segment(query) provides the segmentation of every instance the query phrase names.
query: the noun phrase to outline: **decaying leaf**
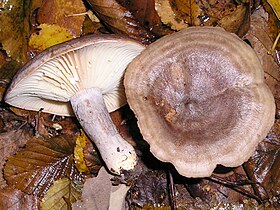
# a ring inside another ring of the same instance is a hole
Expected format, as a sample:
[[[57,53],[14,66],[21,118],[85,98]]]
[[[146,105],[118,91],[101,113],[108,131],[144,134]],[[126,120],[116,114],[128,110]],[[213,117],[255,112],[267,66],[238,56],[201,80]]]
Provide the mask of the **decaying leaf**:
[[[73,183],[67,178],[61,178],[63,179],[56,180],[46,193],[42,200],[40,204],[41,209],[43,210],[66,209],[64,210],[70,209],[71,205],[75,202],[80,199],[81,194],[81,190],[79,185],[76,185]]]
[[[0,191],[0,209],[3,210],[39,210],[39,199],[34,196],[30,195],[29,195],[19,190],[11,188],[6,188],[1,190]]]
[[[83,23],[85,17],[86,16],[81,13],[86,13],[86,9],[82,0],[43,0],[42,5],[39,10],[38,15],[39,13],[39,20],[38,20],[40,24],[47,24],[52,25],[54,24],[66,29],[68,33],[69,33],[74,37],[78,37],[80,36]],[[77,15],[77,14],[82,14],[81,15]]]
[[[241,4],[236,7],[235,11],[224,17],[219,21],[219,25],[228,31],[236,34],[241,37],[243,37],[248,31],[250,27],[250,13],[249,4]]]
[[[223,1],[219,0],[214,0],[210,1],[204,0],[156,0],[156,5],[155,7],[163,23],[170,27],[174,30],[180,30],[186,27],[196,25],[201,25],[214,26],[218,25],[226,29],[227,31],[238,34],[241,37],[248,31],[250,22],[250,9],[249,5],[247,1],[242,1],[245,3],[236,4],[236,1],[232,0]]]
[[[68,33],[67,29],[57,25],[42,24],[37,28],[38,32],[32,34],[29,40],[29,46],[35,49],[42,51],[54,45],[64,42],[73,38],[71,34],[69,33]]]
[[[267,26],[268,24],[267,32],[272,40],[273,40],[274,44],[270,46],[270,48],[268,52],[273,55],[275,55],[274,51],[275,49],[279,50],[280,48],[280,43],[278,39],[280,35],[280,20],[277,16],[276,12],[275,12],[273,7],[267,2],[269,1],[264,1],[263,3],[263,7],[268,14]],[[275,2],[276,1],[272,0],[271,2]]]
[[[28,139],[30,139],[32,134],[32,129],[31,131],[30,127],[26,127],[28,128],[24,128],[16,130],[9,131],[1,133],[0,134],[0,154],[1,152],[0,161],[0,168],[2,172],[3,166],[7,158],[16,152],[19,148],[24,146]],[[0,181],[0,188],[2,188],[6,185],[6,181],[3,179],[3,175],[1,172]]]
[[[170,4],[169,0],[155,0],[155,8],[157,12],[161,19],[161,21],[172,29],[177,31],[187,27],[187,23],[186,23],[182,20],[180,20],[175,17],[175,13],[172,8]]]
[[[32,129],[26,122],[26,118],[18,116],[11,112],[6,109],[0,108],[0,154],[1,152],[0,161],[0,170],[2,171],[5,162],[8,157],[16,152],[20,147],[24,146],[28,139],[30,139],[33,134]],[[2,188],[6,186],[6,182],[3,178],[3,172],[0,176],[0,188]]]
[[[280,2],[277,0],[266,0],[270,5],[275,13],[278,19],[280,20]]]
[[[120,3],[131,12],[134,17],[138,20],[140,24],[151,31],[159,37],[174,32],[164,26],[158,13],[156,10],[156,1],[158,0],[137,0],[131,1],[123,0],[119,0]]]
[[[41,4],[39,0],[30,1],[30,0],[25,1],[21,0],[11,0],[7,1],[0,1],[0,20],[1,24],[0,37],[0,42],[8,55],[10,57],[22,64],[27,61],[27,44],[28,40],[27,39],[29,35],[29,19],[34,10]]]
[[[81,172],[88,173],[90,172],[88,167],[87,166],[84,159],[84,153],[83,149],[86,147],[88,139],[87,138],[84,132],[82,131],[80,135],[77,137],[76,141],[76,145],[74,149],[74,157],[77,169]]]
[[[147,29],[140,25],[140,24],[131,13],[131,12],[121,5],[115,0],[86,0],[92,7],[96,15],[109,30],[117,34],[125,35],[137,40],[144,44],[148,44],[155,39],[155,36]]]
[[[278,62],[277,63],[277,58],[267,54],[273,43],[273,41],[269,34],[269,27],[267,23],[268,19],[266,14],[263,9],[260,9],[254,13],[251,18],[251,25],[250,29],[244,38],[248,39],[257,54],[259,58],[262,63],[265,73],[265,80],[267,84],[271,90],[274,96],[276,103],[277,111],[277,115],[280,116],[280,66]]]
[[[70,138],[61,136],[57,136],[48,140],[41,137],[34,137],[28,141],[25,148],[9,158],[4,169],[4,177],[9,185],[13,186],[27,193],[39,196],[43,196],[45,193],[55,180],[65,177],[68,177],[72,181],[82,179],[81,174],[76,170],[73,159],[74,141],[74,137]]]
[[[173,9],[174,12],[175,10],[176,18],[178,18],[179,20],[183,20],[189,25],[200,25],[200,21],[199,17],[201,10],[196,0],[170,0],[171,5]]]
[[[101,158],[96,149],[91,142],[87,137],[84,132],[80,132],[82,133],[77,137],[76,141],[76,145],[74,150],[74,154],[76,166],[79,171],[82,172],[89,174],[87,173],[97,174],[102,165],[101,160]]]
[[[168,196],[168,190],[166,174],[162,171],[155,171],[149,170],[142,173],[137,180],[132,186],[127,196],[128,196],[127,200],[129,201],[129,205],[132,206],[144,206],[145,204],[156,205],[162,205],[165,200]]]
[[[214,26],[218,25],[224,28],[228,31],[236,34],[241,37],[244,36],[249,29],[250,23],[250,6],[249,1],[245,0],[244,1],[226,0],[228,1],[214,0],[210,1],[206,0],[198,0],[198,3],[202,11],[200,15],[201,24],[208,26]],[[235,2],[239,2],[238,4]]]
[[[0,100],[2,101],[6,89],[11,80],[18,70],[22,65],[23,64],[20,64],[15,60],[8,57],[4,50],[0,51]]]
[[[249,176],[255,183],[254,188],[256,192],[262,199],[267,200],[275,197],[279,199],[280,193],[279,195],[280,189],[280,170],[279,172],[280,164],[280,120],[276,120],[276,122],[265,140],[261,143],[259,145],[257,149],[253,155],[246,164],[245,168]],[[278,207],[280,206],[280,203],[276,201],[274,205]]]
[[[82,195],[82,199],[76,203],[72,206],[73,210],[116,210],[116,209],[120,210],[124,210],[125,196],[130,187],[122,184],[123,185],[113,186],[110,180],[113,176],[106,171],[104,167],[102,167],[99,172],[97,177],[91,178],[86,180],[83,190]]]

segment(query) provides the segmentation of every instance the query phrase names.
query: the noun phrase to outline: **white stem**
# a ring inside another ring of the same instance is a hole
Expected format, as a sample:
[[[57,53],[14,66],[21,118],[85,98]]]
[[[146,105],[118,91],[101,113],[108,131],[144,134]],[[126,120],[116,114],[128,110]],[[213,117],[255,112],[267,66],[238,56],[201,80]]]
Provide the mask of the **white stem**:
[[[93,140],[99,151],[108,169],[112,172],[116,174],[120,174],[121,170],[130,170],[134,168],[137,162],[137,157],[134,148],[126,141],[121,137],[112,121],[112,120],[105,105],[101,91],[97,88],[89,88],[91,89],[86,89],[79,92],[70,99],[71,104],[74,112],[84,130],[90,139]]]

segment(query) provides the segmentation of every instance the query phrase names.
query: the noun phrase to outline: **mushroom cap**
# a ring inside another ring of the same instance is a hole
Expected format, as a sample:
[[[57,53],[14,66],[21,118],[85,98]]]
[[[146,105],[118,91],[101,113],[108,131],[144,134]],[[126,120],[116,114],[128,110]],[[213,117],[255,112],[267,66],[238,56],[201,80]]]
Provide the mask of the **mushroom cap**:
[[[135,56],[137,56],[144,48],[144,46],[133,40],[115,35],[90,35],[77,38],[52,47],[41,53],[31,60],[17,73],[7,91],[5,97],[7,103],[20,108],[37,111],[43,108],[43,111],[54,114],[68,116],[74,115],[69,101],[71,97],[81,90],[92,87],[98,87],[104,96],[104,101],[109,112],[113,111],[126,104],[126,100],[123,85],[123,76],[127,66]]]
[[[234,34],[229,33],[220,28],[210,27],[190,27],[179,32],[163,37],[149,46],[130,63],[125,74],[124,84],[128,103],[138,119],[138,125],[144,138],[150,145],[150,150],[159,160],[172,163],[180,174],[187,177],[205,177],[210,176],[217,164],[232,167],[239,166],[251,156],[258,143],[263,140],[274,123],[275,105],[273,96],[264,81],[264,74],[261,64],[251,47]]]

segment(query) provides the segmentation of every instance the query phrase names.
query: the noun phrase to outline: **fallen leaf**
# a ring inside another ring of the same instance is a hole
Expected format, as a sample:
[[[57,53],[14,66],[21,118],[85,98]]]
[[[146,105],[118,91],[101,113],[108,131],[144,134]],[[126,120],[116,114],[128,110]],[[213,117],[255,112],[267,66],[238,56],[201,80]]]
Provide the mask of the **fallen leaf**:
[[[197,0],[170,0],[170,3],[172,7],[173,11],[175,11],[176,18],[180,19],[178,20],[182,20],[185,22],[190,26],[197,25],[195,26],[200,25],[200,21],[199,17],[201,10],[199,6],[196,1]]]
[[[39,210],[39,199],[34,196],[30,195],[29,195],[19,190],[11,188],[6,188],[1,190],[0,191],[0,209],[3,210]]]
[[[270,5],[275,13],[279,21],[280,21],[280,4],[279,0],[266,0]]]
[[[239,1],[226,0],[228,1],[214,0],[210,1],[204,0],[199,0],[198,3],[202,11],[200,15],[201,24],[207,26],[220,26],[224,28],[228,31],[236,34],[241,37],[244,36],[249,29],[250,23],[250,14],[251,14],[249,1],[245,0]]]
[[[130,188],[131,187],[124,184],[120,184],[122,185],[112,186],[110,197],[109,208],[108,210],[113,210],[117,209],[121,210],[125,210],[125,198],[127,193]]]
[[[275,41],[275,45],[271,45],[269,51],[269,53],[274,54],[274,49],[280,50],[280,43],[277,39],[280,33],[280,20],[277,14],[274,10],[274,8],[270,5],[268,1],[264,1],[263,3],[263,7],[268,14],[268,19],[267,23],[269,27],[268,28],[267,32],[274,43]],[[271,2],[275,2],[276,1],[272,0]]]
[[[166,174],[162,171],[158,170],[148,170],[142,172],[139,177],[132,186],[127,196],[127,200],[129,201],[129,205],[132,206],[142,206],[146,204],[154,205],[160,206],[167,197],[168,193],[168,189],[167,180]]]
[[[186,23],[182,20],[177,19],[175,15],[175,13],[172,8],[169,0],[156,0],[155,3],[155,8],[157,12],[160,17],[162,22],[172,29],[178,31],[182,29],[187,27],[187,23]]]
[[[45,139],[41,137],[34,137],[28,141],[25,148],[9,158],[4,168],[4,177],[7,181],[8,185],[13,186],[29,194],[36,195],[40,197],[44,195],[48,189],[53,183],[56,180],[67,176],[71,181],[83,179],[82,177],[75,167],[73,159],[74,141],[74,137],[70,138],[61,136],[57,136],[49,139]]]
[[[83,147],[82,148],[82,153],[83,161],[86,166],[88,170],[91,174],[97,174],[100,169],[102,165],[101,158],[98,152],[89,139],[85,136],[86,138],[84,143],[85,143]],[[77,145],[76,146],[77,148]]]
[[[0,133],[0,154],[1,152],[0,161],[0,167],[1,171],[2,171],[4,163],[8,158],[10,156],[16,152],[20,147],[23,147],[30,138],[32,134],[32,130],[28,127],[29,128],[24,128]],[[3,173],[1,173],[0,178],[0,188],[2,188],[6,185],[6,181],[3,178]]]
[[[104,167],[102,167],[99,172],[97,177],[90,178],[86,180],[84,186],[81,200],[75,203],[72,207],[73,210],[90,210],[88,209],[97,210],[124,210],[125,196],[127,192],[130,187],[122,184],[123,185],[113,186],[110,180],[113,176],[106,171]]]
[[[273,203],[273,197],[279,197],[280,187],[280,170],[279,172],[280,164],[280,120],[276,120],[276,122],[264,141],[260,143],[256,151],[245,165],[245,168],[251,180],[255,183],[254,188],[256,192],[262,199],[266,200],[270,199]],[[274,203],[275,207],[280,204],[276,200]]]
[[[69,209],[73,203],[80,199],[81,193],[81,191],[80,186],[73,183],[67,178],[61,178],[63,179],[56,180],[46,193],[42,200],[40,204],[41,209],[43,210],[64,209]]]
[[[88,174],[90,172],[89,169],[86,164],[84,158],[84,154],[83,150],[86,146],[87,142],[86,141],[88,140],[84,132],[82,131],[80,135],[76,138],[76,145],[74,149],[74,156],[75,162],[77,169],[81,172],[87,173]]]
[[[4,50],[0,50],[0,100],[3,101],[3,97],[6,89],[8,85],[16,73],[22,65],[23,64],[20,64],[15,60],[8,57]]]
[[[39,32],[36,32],[32,34],[29,40],[29,46],[40,51],[42,51],[54,45],[64,42],[73,38],[71,34],[68,33],[67,29],[57,25],[41,24],[41,25],[37,27],[37,28]]]
[[[151,31],[159,37],[174,32],[172,31],[167,28],[162,24],[161,19],[156,10],[156,6],[155,5],[157,0],[136,0],[132,1],[122,0],[121,1],[117,1],[119,2],[126,7],[139,22],[140,24]]]
[[[219,21],[219,25],[229,32],[237,34],[239,37],[243,37],[248,31],[250,27],[250,5],[248,4],[241,4],[236,7],[235,11],[226,16],[225,16]]]
[[[87,14],[83,23],[82,30],[82,35],[93,34],[99,34],[102,29],[105,30],[102,24],[101,24],[99,19],[95,16],[91,10],[89,10],[88,12],[87,10]]]
[[[0,42],[2,45],[8,56],[15,60],[21,64],[25,63],[27,60],[27,45],[29,34],[30,27],[29,26],[29,20],[31,15],[36,8],[40,5],[40,1],[35,1],[37,0],[32,1],[28,0],[27,1],[19,0],[11,0],[7,1],[0,1],[0,20],[1,24],[0,37]]]
[[[40,24],[57,25],[61,27],[66,29],[68,33],[69,33],[74,37],[78,37],[81,35],[83,22],[86,16],[82,14],[86,12],[86,9],[82,0],[43,0],[40,8],[38,12],[38,20]]]
[[[260,9],[253,14],[251,18],[251,26],[248,32],[245,37],[250,42],[252,46],[259,58],[261,62],[265,72],[265,82],[269,87],[273,94],[276,102],[277,111],[277,115],[280,116],[280,66],[278,62],[277,63],[277,58],[267,54],[271,47],[273,43],[273,41],[269,34],[269,30],[268,19],[267,15],[264,10],[260,8]]]
[[[149,29],[144,28],[129,11],[115,0],[86,0],[92,7],[96,15],[105,26],[111,31],[117,34],[125,35],[137,40],[144,44],[148,44],[154,40],[155,36],[151,33]]]

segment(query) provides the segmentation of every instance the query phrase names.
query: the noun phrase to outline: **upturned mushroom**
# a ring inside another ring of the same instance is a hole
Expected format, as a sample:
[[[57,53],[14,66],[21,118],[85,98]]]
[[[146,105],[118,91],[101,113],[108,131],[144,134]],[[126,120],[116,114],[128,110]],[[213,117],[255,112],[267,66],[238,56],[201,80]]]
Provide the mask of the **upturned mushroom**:
[[[75,114],[87,135],[93,140],[109,170],[116,174],[120,174],[122,169],[127,170],[133,169],[137,162],[137,157],[134,148],[120,136],[110,117],[109,113],[126,104],[126,101],[123,84],[123,75],[129,62],[145,48],[134,40],[119,37],[114,35],[89,35],[66,42],[55,46],[48,49],[37,56],[25,65],[14,78],[5,95],[5,101],[9,104],[24,109],[33,110],[37,111],[41,109],[45,112],[65,116],[71,116]]]
[[[150,150],[159,160],[172,163],[180,174],[187,177],[206,177],[211,175],[216,166],[220,164],[229,167],[235,167],[240,165],[248,159],[252,154],[259,142],[263,140],[274,123],[275,111],[274,99],[268,87],[264,82],[264,74],[261,64],[251,47],[234,34],[229,33],[220,28],[210,27],[191,27],[164,37],[153,43],[130,63],[125,74],[124,84],[128,103],[138,119],[138,125],[144,138],[150,145]]]

